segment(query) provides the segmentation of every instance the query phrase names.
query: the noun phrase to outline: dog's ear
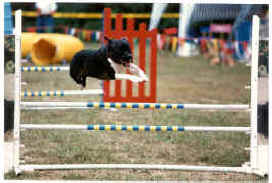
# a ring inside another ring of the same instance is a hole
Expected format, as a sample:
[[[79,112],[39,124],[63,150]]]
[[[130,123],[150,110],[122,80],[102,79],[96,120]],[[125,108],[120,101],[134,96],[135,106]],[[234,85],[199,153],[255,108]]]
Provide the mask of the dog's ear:
[[[104,39],[110,43],[111,41],[111,39],[107,38],[109,37],[104,36]]]
[[[122,40],[126,40],[127,41],[128,40],[127,37],[122,37]]]

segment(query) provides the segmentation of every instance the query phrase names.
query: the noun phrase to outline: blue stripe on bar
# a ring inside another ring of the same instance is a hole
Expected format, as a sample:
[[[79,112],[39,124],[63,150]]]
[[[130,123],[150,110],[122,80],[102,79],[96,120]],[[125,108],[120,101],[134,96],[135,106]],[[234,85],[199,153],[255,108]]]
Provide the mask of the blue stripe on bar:
[[[116,125],[111,125],[110,129],[113,131],[117,130],[116,129]]]
[[[105,130],[105,126],[103,125],[99,125],[99,130]]]
[[[180,126],[178,126],[178,131],[184,131],[184,127]]]
[[[122,125],[121,128],[122,131],[126,131],[127,130],[127,126],[126,125]]]
[[[45,68],[43,66],[42,68],[42,72],[46,72]]]
[[[122,103],[121,106],[121,108],[127,108],[127,103]]]
[[[48,90],[46,93],[46,96],[50,96],[50,92]]]
[[[144,129],[146,131],[150,131],[150,126],[145,126]]]
[[[94,130],[94,125],[88,125],[87,128],[89,130]]]
[[[182,104],[178,104],[177,108],[179,109],[183,109],[184,107],[184,105]]]
[[[60,93],[61,96],[64,96],[64,92],[63,89]]]
[[[87,107],[94,107],[94,104],[92,102],[88,102],[87,105]]]
[[[104,108],[105,106],[106,105],[102,102],[100,102],[99,105],[100,108]]]
[[[54,94],[52,95],[57,96],[57,91],[54,91]]]
[[[135,103],[133,103],[132,106],[132,108],[139,108],[139,104]]]
[[[31,92],[31,96],[34,97],[35,95],[35,94],[32,90]]]
[[[171,104],[167,104],[166,108],[168,109],[172,109],[172,105]]]
[[[60,71],[61,70],[60,67],[56,67],[58,68],[55,70]]]
[[[157,108],[158,110],[161,106],[161,104],[157,103],[155,105],[156,110]]]
[[[50,68],[50,72],[53,72],[53,68],[51,66]]]
[[[173,131],[173,128],[171,126],[167,126],[167,131]]]
[[[42,96],[42,92],[40,90],[38,93],[38,96]]]
[[[27,67],[27,70],[30,71],[31,71],[31,67]]]
[[[132,127],[133,131],[139,131],[139,126],[136,125]]]
[[[157,131],[161,131],[161,126],[156,126],[155,129]]]
[[[27,91],[24,92],[24,97],[27,97],[28,93],[27,95]]]
[[[110,103],[110,107],[113,108],[117,107],[116,106],[115,103]]]
[[[144,104],[144,108],[150,108],[150,104]]]

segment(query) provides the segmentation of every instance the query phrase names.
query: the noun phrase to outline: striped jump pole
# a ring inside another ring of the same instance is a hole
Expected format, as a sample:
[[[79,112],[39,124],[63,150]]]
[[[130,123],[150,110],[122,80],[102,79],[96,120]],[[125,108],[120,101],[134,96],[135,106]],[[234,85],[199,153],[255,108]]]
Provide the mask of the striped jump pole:
[[[64,90],[46,91],[27,91],[21,92],[21,97],[34,97],[51,96],[61,96],[78,95],[101,95],[103,94],[103,90],[101,89],[92,89],[88,90]]]
[[[69,71],[69,66],[50,66],[46,67],[36,66],[30,66],[26,67],[21,67],[21,72],[49,72],[64,71]]]
[[[176,132],[191,131],[212,132],[216,131],[227,132],[250,132],[250,127],[219,127],[201,126],[195,127],[197,126],[178,126],[180,125],[173,126],[169,126],[137,125],[102,125],[98,124],[80,125],[65,125],[43,124],[39,124],[41,125],[33,124],[22,124],[19,126],[23,129],[45,129],[49,130],[53,129],[70,130],[79,130],[100,131],[136,131],[157,132]]]
[[[115,108],[146,109],[187,109],[206,110],[231,110],[229,111],[238,110],[249,110],[249,105],[243,105],[239,104],[235,105],[210,104],[178,104],[156,103],[120,103],[100,102],[21,102],[21,105],[22,109],[27,109],[44,108],[42,107],[49,108],[53,108],[51,109],[58,108]]]

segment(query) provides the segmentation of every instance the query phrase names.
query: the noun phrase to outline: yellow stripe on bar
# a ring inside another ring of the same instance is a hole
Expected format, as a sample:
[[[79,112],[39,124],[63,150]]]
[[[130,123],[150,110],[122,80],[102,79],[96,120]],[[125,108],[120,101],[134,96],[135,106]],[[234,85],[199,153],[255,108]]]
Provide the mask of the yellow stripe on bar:
[[[167,126],[161,126],[161,131],[167,131]]]
[[[150,126],[150,131],[156,131],[156,126]]]
[[[160,107],[162,109],[166,109],[167,105],[165,104],[161,104]]]
[[[127,107],[125,108],[132,108],[132,104],[131,103],[127,103]]]
[[[145,130],[145,126],[141,126],[143,125],[139,126],[139,131],[144,131]]]
[[[116,127],[117,128],[115,129],[120,131],[122,128],[122,126],[121,125],[117,125]]]
[[[110,103],[105,103],[105,108],[110,108]]]
[[[105,130],[107,131],[111,131],[111,126],[113,125],[105,125]]]
[[[121,103],[116,103],[115,106],[115,108],[121,108]]]
[[[133,131],[133,126],[129,125],[128,127],[127,125],[127,130],[129,131]]]
[[[99,103],[96,102],[92,105],[94,105],[94,107],[98,108],[99,107]]]
[[[94,129],[97,130],[99,130],[99,126],[101,125],[94,125]]]
[[[46,96],[46,91],[42,91],[41,94],[42,96]]]
[[[139,103],[139,107],[140,109],[144,109],[144,103]]]

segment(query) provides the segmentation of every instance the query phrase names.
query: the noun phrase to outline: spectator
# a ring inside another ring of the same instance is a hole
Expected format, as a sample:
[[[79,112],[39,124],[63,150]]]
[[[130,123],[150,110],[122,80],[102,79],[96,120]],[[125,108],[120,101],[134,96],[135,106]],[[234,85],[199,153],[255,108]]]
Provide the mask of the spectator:
[[[36,3],[37,13],[38,17],[37,18],[37,32],[41,33],[42,32],[53,32],[54,24],[53,14],[56,12],[57,8],[57,4],[49,1],[42,1]]]
[[[13,22],[12,15],[11,4],[7,2],[8,3],[4,3],[4,34],[7,35],[12,34],[13,30],[12,31],[13,27]]]

